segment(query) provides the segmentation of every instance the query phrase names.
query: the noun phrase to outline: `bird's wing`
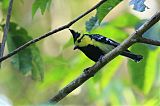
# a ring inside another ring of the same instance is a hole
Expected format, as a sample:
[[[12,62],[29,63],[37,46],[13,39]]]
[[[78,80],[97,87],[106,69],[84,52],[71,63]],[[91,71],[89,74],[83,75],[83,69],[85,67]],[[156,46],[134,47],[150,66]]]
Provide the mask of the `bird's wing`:
[[[111,45],[115,47],[116,47],[120,44],[119,43],[108,38],[100,35],[98,34],[93,34],[91,35],[90,35],[92,39],[93,39],[99,42]]]
[[[88,36],[92,37],[91,38],[99,42],[104,43],[109,45],[113,45],[111,46],[116,47],[121,44],[119,44],[119,43],[113,40],[98,34],[93,34]],[[128,50],[126,50],[126,52],[131,52]],[[113,48],[112,47],[112,49],[113,49]]]

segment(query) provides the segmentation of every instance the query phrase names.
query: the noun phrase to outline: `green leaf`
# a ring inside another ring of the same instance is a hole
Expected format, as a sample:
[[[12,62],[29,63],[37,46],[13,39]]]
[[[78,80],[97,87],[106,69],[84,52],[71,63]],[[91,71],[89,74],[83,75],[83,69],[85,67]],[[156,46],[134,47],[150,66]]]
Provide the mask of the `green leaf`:
[[[88,94],[87,95],[90,100],[90,101],[94,101],[98,99],[99,97],[99,91],[98,93],[99,90],[94,81],[93,80],[89,80],[87,83],[87,87],[88,93],[87,91]],[[94,78],[94,77],[93,76],[93,78]],[[98,84],[98,83],[97,82],[97,84]],[[97,89],[96,90],[96,88],[97,88]],[[95,91],[96,91],[96,92],[95,93]]]
[[[35,1],[32,6],[32,16],[34,16],[37,10],[40,8],[42,14],[44,14],[45,11],[47,7],[49,7],[51,3],[51,0],[35,0]]]
[[[98,72],[93,78],[93,80],[95,83],[99,82],[102,77],[102,71]]]
[[[144,57],[143,60],[142,60],[138,63],[135,62],[131,60],[130,59],[128,63],[129,67],[129,70],[131,78],[132,83],[138,88],[143,91],[144,84],[145,80],[145,71],[147,63],[147,58],[149,54],[149,52],[148,48],[144,45],[133,45],[131,48],[131,50],[132,52],[143,56]]]
[[[135,27],[140,21],[140,19],[134,15],[129,13],[123,13],[123,14],[114,19],[110,22],[111,24],[111,25],[122,28],[131,27]]]
[[[159,85],[160,87],[160,48],[158,48],[159,53],[157,58],[158,62],[157,60],[157,66],[156,71],[157,69],[156,79],[157,83],[156,81],[157,85]],[[160,94],[159,92],[159,96],[160,98]]]
[[[43,85],[42,83],[38,83],[38,89],[41,89],[39,90],[43,89],[43,90],[48,88],[48,87],[54,83],[58,83],[61,84],[61,82],[66,76],[66,75],[70,73],[70,69],[69,71],[70,68],[68,62],[69,61],[67,61],[63,58],[60,56],[55,58],[51,57],[53,58],[49,57],[46,57],[44,58],[44,62],[48,64],[47,65],[48,69],[47,70],[46,68],[47,72],[45,75],[45,80],[43,81]]]
[[[151,51],[149,52],[146,65],[145,70],[145,76],[144,85],[143,89],[145,94],[148,94],[151,89],[151,88],[156,77],[154,76],[156,76],[157,60],[158,62],[157,57],[159,53],[158,48],[157,50]]]
[[[9,0],[1,0],[0,2],[2,2],[2,7],[3,9],[7,9],[9,5]]]
[[[101,27],[99,27],[91,31],[91,33],[97,33],[112,39],[117,41],[118,42],[123,41],[128,35],[126,32],[120,29],[109,24],[107,24]]]
[[[21,73],[26,74],[32,71],[32,77],[35,79],[39,78],[43,79],[43,64],[42,60],[40,56],[40,53],[37,47],[33,43],[33,45],[19,52],[14,56],[12,58],[11,63],[12,63],[14,68],[20,71]],[[7,39],[7,44],[9,52],[11,52],[22,45],[28,41],[32,39],[28,34],[26,30],[23,28],[19,26],[15,23],[10,23],[9,35]]]
[[[107,64],[104,68],[104,71],[102,71],[102,75],[100,80],[101,88],[104,90],[107,86],[108,85],[112,78],[115,74],[118,68],[121,64],[120,63],[122,62],[122,58],[118,57],[116,58],[111,62]]]
[[[100,24],[101,22],[108,13],[117,5],[122,1],[124,0],[107,0],[106,2],[101,5],[101,6],[97,8],[97,12],[96,15],[98,18]]]
[[[156,98],[154,97],[146,101],[145,102],[143,106],[159,106],[160,105],[159,98]]]
[[[37,46],[36,45],[32,45],[30,48],[30,49],[32,52],[32,71],[31,69],[32,73],[32,78],[35,79],[39,79],[43,80],[44,78],[44,68],[43,61],[41,57],[40,52]]]
[[[98,22],[98,19],[96,15],[95,17],[91,17],[89,20],[89,21],[86,22],[86,30],[89,32],[95,27],[97,22]]]

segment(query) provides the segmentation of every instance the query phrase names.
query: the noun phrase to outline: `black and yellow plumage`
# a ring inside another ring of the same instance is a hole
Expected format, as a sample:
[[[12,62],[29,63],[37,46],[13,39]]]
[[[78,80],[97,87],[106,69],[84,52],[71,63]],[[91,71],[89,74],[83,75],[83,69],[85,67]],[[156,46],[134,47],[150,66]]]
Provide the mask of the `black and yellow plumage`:
[[[71,34],[72,33],[74,41],[75,46],[74,49],[78,49],[82,51],[87,57],[96,62],[102,57],[113,49],[119,45],[120,44],[108,38],[98,34],[81,34],[70,29]],[[139,55],[137,55],[133,53],[128,50],[126,50],[122,52],[121,55],[129,58],[135,61],[135,62],[139,62],[142,58],[143,60],[143,56]]]

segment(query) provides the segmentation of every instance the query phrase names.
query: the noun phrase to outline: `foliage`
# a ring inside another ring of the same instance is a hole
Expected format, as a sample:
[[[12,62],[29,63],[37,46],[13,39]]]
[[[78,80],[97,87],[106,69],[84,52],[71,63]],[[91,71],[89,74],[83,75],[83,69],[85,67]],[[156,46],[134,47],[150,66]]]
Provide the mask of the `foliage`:
[[[99,7],[98,6],[96,15],[98,18],[100,24],[101,22],[104,18],[115,6],[119,4],[122,0],[113,0],[115,1],[111,0],[107,0],[106,2]]]
[[[44,14],[44,13],[46,9],[46,8],[50,6],[52,0],[35,0],[35,1],[32,6],[32,16],[34,16],[37,10],[40,9],[42,14]]]
[[[98,8],[97,7],[97,11],[95,16],[90,18],[90,20],[86,22],[86,30],[89,32],[93,29],[95,28],[97,22],[100,24],[106,15],[121,2],[124,0],[113,0],[115,1],[111,0],[108,0]],[[144,10],[145,12],[145,8],[149,8],[144,4],[145,0],[131,0],[129,4],[132,5],[134,5],[133,9],[137,11],[143,12]],[[135,22],[133,21],[132,21],[133,23]],[[121,25],[120,23],[119,25]]]
[[[0,0],[0,1],[3,5],[2,6],[3,9],[7,9],[9,4],[9,0]]]
[[[99,7],[97,9],[96,15],[90,19],[90,20],[86,22],[86,30],[89,32],[93,29],[97,22],[100,24],[101,22],[104,18],[115,6],[119,4],[122,0],[117,0],[111,1],[113,0],[107,0],[106,2]]]
[[[95,27],[98,21],[98,20],[97,16],[93,16],[95,17],[91,17],[88,22],[87,20],[86,23],[86,30],[89,32]]]
[[[73,51],[73,39],[69,37],[70,33],[66,31],[44,40],[23,50],[11,58],[11,60],[3,62],[0,72],[0,106],[2,101],[1,95],[3,95],[9,99],[13,105],[35,105],[46,102],[50,98],[61,88],[63,87],[81,74],[84,69],[94,64],[91,60],[90,60],[82,53],[77,51]],[[142,105],[147,106],[158,106],[159,99],[160,95],[159,91],[160,85],[160,48],[142,44],[137,44],[128,49],[135,53],[143,55],[144,59],[140,63],[136,63],[133,61],[123,57],[119,56],[113,60],[108,64],[99,72],[95,76],[73,92],[58,104],[62,105],[101,105],[99,106],[108,105],[118,106],[127,105],[131,105],[138,106]],[[54,13],[48,15],[44,14],[47,7],[51,4],[51,0],[34,0],[32,7],[32,14],[26,12],[29,8],[18,8],[18,6],[14,6],[13,12],[21,11],[18,16],[12,15],[12,19],[15,23],[11,23],[7,41],[8,52],[11,52],[33,38],[34,36],[29,33],[32,33],[38,37],[37,33],[41,35],[44,33],[39,33],[43,28],[47,27],[51,24],[55,25],[59,24],[66,23],[66,20],[71,20],[66,15],[73,18],[75,14],[82,14],[81,7],[76,8],[72,5],[81,5],[88,9],[90,4],[94,4],[90,1],[83,0],[79,2],[75,0],[69,2],[64,0],[63,2],[59,1],[52,10]],[[105,16],[123,0],[109,0],[98,8],[95,16],[92,14],[83,20],[77,23],[72,27],[78,31],[82,30],[84,27],[84,23],[86,23],[86,28],[87,32],[81,31],[85,33],[97,33],[117,41],[121,42],[129,36],[132,31],[140,26],[145,22],[128,11],[123,11],[118,17],[113,17],[111,21],[104,20]],[[146,32],[143,36],[153,39],[160,39],[159,32],[160,24],[158,23]],[[132,0],[131,3],[135,5],[137,11],[144,11],[146,7],[143,0],[141,0],[141,5],[137,0]],[[28,74],[32,73],[33,79],[43,79],[44,69],[45,71],[43,82],[32,80]],[[7,8],[6,4],[7,0],[1,0],[2,5],[0,6]],[[39,8],[44,16],[39,15],[35,15]],[[31,2],[26,0],[22,6]],[[26,76],[21,75],[18,71],[14,71],[18,70]],[[4,10],[2,14],[7,14]],[[28,17],[34,17],[32,20]],[[60,20],[61,16],[64,20]],[[19,19],[23,21],[21,23]],[[87,21],[89,17],[91,18]]]
[[[15,68],[16,69],[20,71],[21,73],[26,74],[32,71],[32,77],[35,79],[39,79],[37,78],[43,79],[43,64],[40,54],[39,50],[35,44],[31,46],[32,47],[27,48],[24,50],[18,53],[14,56],[13,55],[12,61],[11,61],[13,65]],[[10,23],[10,29],[8,35],[9,36],[7,40],[7,41],[9,52],[11,52],[28,41],[32,39],[28,34],[26,30],[23,28],[19,26],[15,23]]]
[[[147,65],[147,61],[146,63],[147,59],[149,50],[148,50],[146,46],[142,45],[141,46],[139,45],[135,45],[131,47],[131,51],[132,51],[138,54],[143,55],[144,58],[143,58],[142,62],[141,62],[137,64],[135,62],[131,61],[130,60],[128,64],[129,64],[130,71],[131,75],[130,73],[132,79],[133,85],[137,87],[142,90],[144,86],[145,74],[145,68]],[[143,49],[143,51],[139,51],[142,49]]]

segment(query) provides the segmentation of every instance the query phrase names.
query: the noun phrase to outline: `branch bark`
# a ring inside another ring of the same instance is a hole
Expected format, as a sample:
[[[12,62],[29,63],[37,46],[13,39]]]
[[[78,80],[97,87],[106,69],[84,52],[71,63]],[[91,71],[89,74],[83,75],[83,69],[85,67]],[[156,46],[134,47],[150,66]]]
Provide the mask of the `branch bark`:
[[[4,27],[4,30],[3,37],[0,49],[0,57],[3,57],[4,50],[6,41],[7,40],[7,36],[9,28],[10,19],[12,10],[13,0],[10,0],[8,10],[6,21],[6,23]]]
[[[125,50],[133,44],[137,42],[139,37],[142,37],[142,34],[155,24],[157,22],[160,20],[160,12],[157,12],[151,19],[146,22],[137,30],[128,38],[117,47],[103,57],[101,61],[99,61],[93,65],[93,66],[86,70],[77,78],[70,83],[56,94],[49,102],[56,103],[58,102],[66,96],[75,89],[81,85],[87,80],[92,77],[106,64],[112,60],[117,56],[124,50]],[[0,57],[0,62],[1,62],[6,59],[14,55],[20,51],[24,49],[32,44],[33,44],[53,34],[68,28],[76,22],[94,10],[102,4],[108,0],[101,0],[100,2],[87,11],[76,18],[70,22],[55,29],[45,34],[30,41],[21,46],[5,56],[1,58]],[[148,40],[142,43],[148,43],[149,45]],[[14,0],[10,0],[12,1]]]
[[[10,53],[6,55],[5,56],[0,58],[0,62],[1,62],[6,59],[14,55],[20,51],[26,48],[32,44],[33,44],[49,36],[53,34],[61,31],[68,28],[76,22],[91,12],[97,8],[102,4],[108,0],[102,0],[90,9],[73,20],[72,21],[65,25],[63,25],[45,34],[30,41],[19,47]]]
[[[160,46],[160,41],[156,40],[149,39],[147,38],[142,37],[138,38],[138,41],[136,42],[141,43],[143,43],[157,46]]]
[[[71,82],[57,93],[54,97],[49,100],[50,103],[56,103],[58,102],[65,97],[71,92],[75,89],[81,85],[87,80],[95,75],[101,68],[112,60],[117,56],[123,51],[125,50],[132,45],[137,42],[139,37],[143,38],[142,37],[143,33],[145,32],[156,23],[160,20],[160,11],[158,12],[152,17],[147,21],[138,29],[129,37],[124,41],[117,47],[103,57],[101,61],[99,61],[96,63],[91,67],[87,70],[84,70],[84,71],[81,75]],[[144,40],[146,41],[144,43],[148,42],[148,40]],[[144,37],[143,40],[145,39]]]

